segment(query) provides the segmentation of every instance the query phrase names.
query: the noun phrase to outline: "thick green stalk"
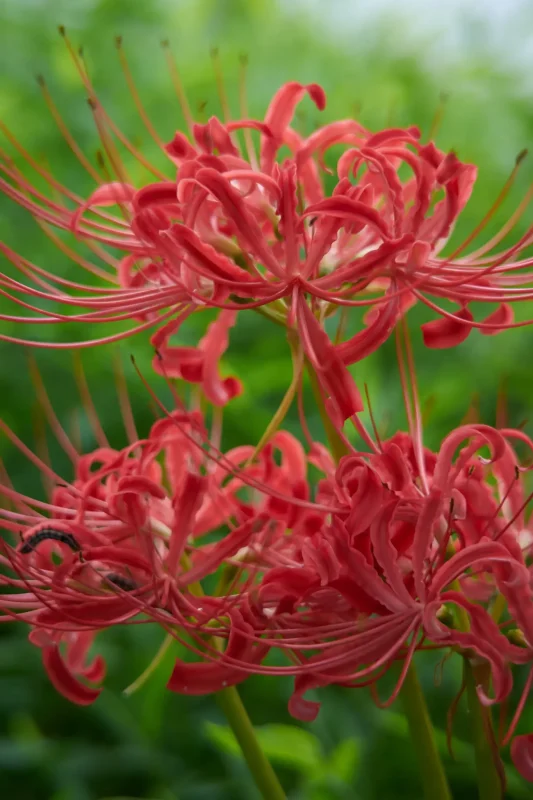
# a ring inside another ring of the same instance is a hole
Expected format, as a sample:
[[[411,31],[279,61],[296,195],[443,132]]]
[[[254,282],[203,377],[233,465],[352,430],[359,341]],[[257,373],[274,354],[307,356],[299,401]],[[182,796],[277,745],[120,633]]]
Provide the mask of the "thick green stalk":
[[[425,800],[451,800],[452,796],[450,792],[435,740],[433,728],[429,715],[426,703],[414,665],[412,663],[408,671],[400,694],[419,765]]]
[[[244,758],[257,787],[265,800],[285,800],[286,796],[276,775],[270,763],[266,757],[258,741],[252,724],[248,716],[237,690],[233,687],[229,687],[218,692],[215,696],[218,704],[225,716],[241,749]]]
[[[264,800],[286,800],[286,795],[270,763],[265,755],[257,738],[253,726],[238,692],[235,687],[227,687],[214,694],[220,708],[223,712],[240,748],[254,781]],[[204,591],[199,583],[192,586],[193,593],[202,596]],[[212,643],[217,650],[221,646],[219,641],[213,638]],[[223,588],[224,576],[216,593]]]
[[[286,796],[278,779],[270,763],[264,753],[256,736],[255,731],[236,687],[229,687],[219,691],[214,695],[236,739],[254,781],[264,800],[285,800]],[[153,661],[136,681],[126,690],[126,694],[131,694],[141,687],[157,668],[160,664],[169,648],[175,641],[170,633],[163,642]],[[212,640],[212,644],[217,647],[218,642]]]
[[[490,709],[483,706],[479,699],[476,688],[477,684],[485,683],[485,676],[477,674],[476,668],[472,666],[468,658],[464,656],[464,675],[471,726],[472,743],[474,748],[476,768],[478,784],[479,800],[502,800],[504,793],[503,783],[504,779],[503,769],[499,768],[499,757],[493,731]]]

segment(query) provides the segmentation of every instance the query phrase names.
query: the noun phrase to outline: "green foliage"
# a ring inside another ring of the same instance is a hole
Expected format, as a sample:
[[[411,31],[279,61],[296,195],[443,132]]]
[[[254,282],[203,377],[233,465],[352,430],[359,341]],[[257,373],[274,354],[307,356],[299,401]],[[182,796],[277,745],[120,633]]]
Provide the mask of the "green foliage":
[[[257,727],[256,734],[264,752],[275,767],[281,765],[297,772],[301,780],[297,791],[299,796],[318,800],[322,797],[341,798],[349,797],[352,790],[359,757],[359,745],[355,738],[346,738],[337,745],[329,756],[325,757],[319,738],[309,731],[292,725],[271,724]],[[237,758],[242,758],[241,751],[230,729],[225,726],[209,723],[206,727],[207,735],[219,750]]]

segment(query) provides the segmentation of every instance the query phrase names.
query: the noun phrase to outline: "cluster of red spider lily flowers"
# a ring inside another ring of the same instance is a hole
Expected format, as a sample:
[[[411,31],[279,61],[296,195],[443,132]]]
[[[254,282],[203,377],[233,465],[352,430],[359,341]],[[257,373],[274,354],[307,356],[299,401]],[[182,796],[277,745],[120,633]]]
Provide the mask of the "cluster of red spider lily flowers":
[[[177,659],[168,689],[186,694],[212,693],[257,674],[295,676],[290,712],[303,721],[314,719],[319,707],[304,694],[329,684],[371,686],[398,661],[402,672],[389,702],[395,700],[417,649],[452,650],[490,670],[477,689],[482,704],[507,706],[516,668],[530,668],[520,701],[500,744],[512,743],[512,758],[523,776],[533,781],[533,735],[513,736],[533,681],[533,535],[528,520],[527,471],[516,450],[533,450],[533,442],[522,431],[469,423],[448,434],[437,454],[424,448],[417,400],[407,402],[409,430],[383,441],[370,435],[356,416],[364,406],[348,367],[373,352],[397,329],[411,306],[419,300],[439,315],[423,327],[424,344],[435,349],[457,345],[475,328],[488,335],[528,322],[513,323],[512,303],[532,299],[530,260],[523,253],[533,241],[532,229],[507,249],[497,250],[529,202],[528,196],[498,234],[474,252],[465,252],[486,221],[449,256],[440,255],[475,183],[476,168],[421,141],[417,127],[372,133],[352,119],[332,122],[304,138],[290,126],[296,106],[307,92],[319,110],[327,104],[321,87],[288,82],[275,94],[263,121],[211,117],[206,124],[194,123],[173,64],[172,74],[189,130],[164,145],[145,113],[121,50],[121,60],[143,123],[169,159],[168,176],[152,165],[112,121],[97,98],[82,60],[66,40],[87,92],[102,144],[108,179],[104,179],[78,147],[41,81],[43,92],[68,146],[99,185],[86,200],[61,184],[1,126],[20,156],[52,190],[47,197],[4,152],[0,161],[2,191],[26,209],[79,267],[108,282],[104,288],[52,274],[1,244],[10,267],[0,278],[1,292],[29,314],[0,318],[23,323],[129,323],[128,329],[85,342],[25,341],[34,346],[82,347],[116,341],[134,332],[150,330],[156,372],[198,384],[207,403],[222,408],[243,390],[237,378],[222,378],[218,366],[238,316],[256,309],[288,328],[297,388],[305,361],[316,377],[329,418],[345,453],[338,463],[326,447],[306,436],[306,447],[276,423],[260,443],[222,452],[218,411],[210,431],[200,410],[186,408],[176,395],[176,409],[163,412],[144,440],[134,435],[126,448],[113,451],[97,423],[98,450],[83,456],[58,432],[74,463],[75,477],[68,483],[21,443],[3,422],[2,431],[44,472],[52,487],[46,503],[23,495],[3,476],[0,527],[7,532],[0,556],[3,618],[25,620],[55,688],[75,702],[88,705],[98,697],[105,672],[102,657],[90,655],[97,632],[119,624],[155,623],[197,657],[193,663]],[[179,347],[173,340],[186,318],[207,307],[220,310],[197,347]],[[325,323],[339,308],[366,307],[365,328],[348,338],[330,338]],[[120,150],[129,151],[151,175],[151,182],[137,188],[130,182]],[[83,242],[101,263],[78,256],[54,227]],[[360,432],[364,449],[355,449],[342,429],[349,419]],[[494,310],[482,321],[474,320],[473,302],[494,302]],[[327,163],[327,152],[335,145],[344,146],[333,173]],[[271,664],[267,657],[272,648],[286,654],[286,665]],[[322,473],[316,487],[308,479],[309,464]],[[441,300],[454,302],[454,312],[440,306]],[[23,343],[19,339],[0,332],[1,339]],[[413,375],[409,347],[407,373]]]
[[[74,454],[75,478],[67,483],[27,448],[2,424],[3,432],[44,472],[53,488],[46,502],[28,498],[5,481],[0,490],[10,504],[0,511],[0,527],[15,536],[13,544],[3,543],[0,606],[6,621],[19,618],[31,626],[30,640],[42,650],[44,664],[55,687],[75,703],[88,704],[97,699],[106,668],[100,656],[87,660],[97,632],[119,624],[156,624],[195,654],[195,662],[177,661],[167,687],[183,694],[209,694],[245,680],[251,674],[295,676],[290,712],[299,719],[314,720],[320,705],[303,697],[307,691],[331,684],[372,687],[393,664],[401,662],[401,675],[387,705],[396,698],[416,650],[431,648],[455,651],[490,666],[490,683],[477,688],[483,704],[505,704],[513,686],[513,667],[530,668],[523,694],[502,744],[511,740],[533,681],[533,592],[531,576],[533,533],[527,519],[526,467],[520,465],[514,446],[533,451],[533,443],[522,431],[467,424],[447,436],[437,455],[423,447],[416,433],[399,433],[365,451],[350,452],[336,466],[327,448],[315,441],[307,450],[287,431],[278,430],[259,453],[252,445],[221,452],[198,411],[178,409],[156,421],[146,439],[137,439],[121,450],[112,450],[105,440],[89,455]],[[517,767],[529,779],[532,736],[516,736],[512,751]],[[271,648],[287,654],[284,667],[264,662]],[[310,463],[322,474],[314,491],[307,476]],[[213,594],[205,595],[203,580],[216,575],[219,579]]]

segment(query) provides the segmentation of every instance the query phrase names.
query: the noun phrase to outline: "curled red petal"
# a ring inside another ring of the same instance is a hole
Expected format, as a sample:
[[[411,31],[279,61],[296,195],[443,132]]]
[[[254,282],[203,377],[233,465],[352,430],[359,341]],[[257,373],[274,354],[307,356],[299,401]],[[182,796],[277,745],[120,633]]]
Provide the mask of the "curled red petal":
[[[350,374],[339,356],[335,347],[319,324],[304,298],[300,296],[297,306],[297,318],[304,349],[315,370],[320,381],[329,397],[329,406],[333,405],[332,413],[343,422],[364,409],[360,395]]]
[[[336,349],[344,364],[352,364],[362,360],[375,351],[388,339],[401,315],[402,311],[398,298],[393,298],[379,308],[372,316],[366,328],[358,332],[354,336],[338,345]]]
[[[89,665],[83,668],[82,675],[88,680],[95,683],[100,683],[104,680],[106,673],[106,665],[105,661],[101,655],[97,655]]]
[[[226,127],[215,117],[211,117],[208,124],[209,126],[209,132],[214,147],[218,150],[219,154],[229,154],[238,156],[239,152],[233,143]]]
[[[450,433],[442,442],[434,469],[434,475],[433,482],[434,486],[438,486],[444,491],[450,488],[461,466],[465,466],[469,458],[484,445],[488,445],[490,449],[490,461],[481,461],[481,463],[496,463],[506,455],[506,442],[500,432],[490,426],[482,424],[471,424],[461,426]],[[460,458],[453,466],[454,455],[459,445],[467,439],[472,439],[469,449],[461,451]]]
[[[176,693],[197,696],[210,694],[220,691],[224,688],[235,685],[245,680],[247,676],[246,672],[234,669],[226,665],[215,663],[188,663],[177,659],[174,666],[173,672],[167,684],[167,689]]]
[[[301,690],[297,692],[294,692],[289,700],[288,707],[289,712],[293,718],[306,722],[311,722],[315,720],[320,710],[320,703],[315,701],[310,701],[301,696]]]
[[[395,128],[389,128],[372,135],[367,141],[366,146],[376,148],[385,144],[389,145],[403,142],[410,143],[414,142],[421,137],[420,130],[414,125],[407,129]]]
[[[234,310],[222,310],[215,321],[209,325],[208,331],[199,344],[203,354],[202,384],[207,399],[216,406],[222,406],[241,393],[242,387],[237,378],[221,379],[218,371],[219,361],[222,355],[227,349],[229,341],[229,331],[235,324],[238,313]]]
[[[522,777],[529,782],[533,782],[533,733],[515,737],[512,742],[510,750],[513,763],[515,767]]]
[[[322,586],[328,585],[332,582],[340,577],[341,569],[341,562],[337,555],[331,542],[319,533],[304,540],[301,548],[302,558],[304,565],[314,571],[319,577]]]
[[[511,325],[514,319],[514,315],[512,307],[506,303],[501,303],[497,309],[484,319],[484,323],[499,326],[492,329],[488,328],[481,328],[481,333],[486,336],[495,335],[503,331]]]
[[[171,676],[167,684],[167,689],[181,694],[194,695],[204,695],[219,691],[226,687],[234,685],[245,680],[248,674],[246,668],[246,662],[254,663],[262,659],[268,650],[267,646],[260,646],[255,649],[252,641],[253,628],[241,619],[237,619],[231,614],[233,622],[226,650],[217,661],[188,663],[177,659]],[[241,662],[243,667],[236,667],[229,663],[224,663],[224,659]]]
[[[381,616],[388,614],[389,609],[372,596],[348,576],[340,576],[339,578],[331,582],[330,586],[338,591],[341,596],[345,599],[358,614],[377,614]]]
[[[96,561],[106,561],[150,572],[152,568],[151,563],[141,554],[132,549],[121,547],[111,544],[92,547],[84,551],[84,556],[87,561],[95,560]]]
[[[80,632],[70,638],[66,649],[65,658],[65,665],[67,669],[73,673],[77,674],[94,683],[101,683],[105,677],[106,671],[106,665],[104,660],[101,655],[97,655],[90,663],[86,664],[88,653],[93,643],[95,635],[94,631]],[[51,643],[46,642],[45,646]]]
[[[507,571],[507,582],[513,586],[518,587],[525,585],[529,579],[527,567],[512,558],[508,550],[503,544],[485,539],[473,545],[469,545],[456,553],[435,572],[428,590],[428,600],[435,598],[447,586],[467,572],[470,568],[472,570],[479,565],[506,565]]]
[[[194,264],[201,268],[200,274],[213,280],[220,278],[229,281],[241,282],[245,285],[253,280],[249,273],[239,267],[230,259],[217,251],[210,245],[202,241],[194,231],[184,225],[177,224],[164,234],[174,243],[181,247],[194,260]]]
[[[181,347],[168,344],[171,336],[175,334],[186,317],[191,313],[187,310],[174,319],[164,325],[151,338],[151,342],[158,351],[153,360],[153,371],[166,377],[180,377],[192,383],[201,383],[207,399],[214,405],[222,406],[241,393],[243,387],[236,377],[221,378],[219,371],[219,362],[229,345],[229,332],[236,322],[237,311],[229,309],[224,309],[219,312],[217,319],[209,325],[206,333],[196,347]]]
[[[271,136],[263,140],[261,150],[261,167],[264,172],[270,174],[277,150],[281,146],[284,136],[292,119],[297,105],[307,92],[319,110],[324,110],[326,103],[326,96],[324,90],[317,84],[310,84],[306,86],[297,82],[288,82],[282,86],[274,96],[265,115],[265,123],[271,131]]]
[[[428,603],[425,608],[423,621],[425,633],[434,641],[457,645],[465,650],[470,649],[490,664],[494,698],[489,697],[482,686],[477,686],[477,692],[481,702],[485,705],[501,702],[511,693],[513,682],[507,658],[508,642],[486,610],[464,598],[459,592],[450,591],[441,595],[438,600]],[[442,603],[451,603],[462,607],[468,614],[471,629],[467,632],[454,630],[442,624],[436,616]]]
[[[42,626],[51,628],[57,626],[65,627],[65,616],[69,625],[73,625],[85,630],[89,628],[94,631],[112,625],[118,624],[136,616],[139,612],[138,606],[131,603],[131,598],[126,598],[124,592],[123,596],[111,596],[104,598],[97,596],[95,600],[85,602],[76,606],[75,610],[68,610],[68,614],[62,610],[56,611],[45,609],[39,613],[38,622]],[[117,563],[117,567],[121,568],[123,564]]]
[[[186,159],[191,159],[196,156],[196,152],[194,148],[183,133],[176,132],[172,141],[165,145],[164,149],[168,156],[174,161],[180,162]]]
[[[139,190],[135,195],[133,202],[135,208],[140,210],[156,205],[178,204],[176,183],[172,181],[167,182],[153,183]]]
[[[307,92],[319,110],[324,110],[326,103],[326,96],[322,87],[317,84],[304,85],[297,82],[288,82],[279,89],[274,96],[265,115],[265,123],[270,129],[275,136],[279,136],[291,122],[296,106]]]
[[[375,557],[382,569],[388,583],[401,601],[407,606],[411,605],[415,606],[415,602],[410,595],[404,583],[404,578],[399,563],[399,556],[390,536],[391,525],[398,503],[394,500],[386,505],[380,504],[381,510],[372,523],[370,533]]]
[[[266,593],[270,597],[281,597],[288,595],[295,597],[302,597],[310,588],[316,588],[318,584],[318,579],[313,571],[303,568],[288,567],[282,566],[280,567],[274,567],[266,572],[261,584],[260,594],[263,599]],[[265,593],[265,587],[272,587],[272,593],[270,590]]]
[[[338,556],[343,565],[345,572],[350,578],[369,598],[390,611],[401,613],[406,611],[406,603],[403,598],[398,597],[391,587],[387,584],[374,566],[368,563],[364,555],[349,544],[344,537],[339,536],[337,540]],[[412,606],[413,602],[409,596],[407,606]],[[341,524],[337,523],[339,529]]]
[[[352,142],[363,139],[367,133],[360,123],[354,120],[339,120],[324,126],[315,131],[308,137],[304,141],[300,147],[296,150],[296,160],[299,167],[317,151],[322,158],[325,150],[337,143]]]
[[[465,308],[453,314],[457,319],[451,319],[447,317],[432,321],[421,326],[424,342],[427,347],[434,349],[444,349],[455,346],[466,340],[472,329],[473,316],[469,310]]]
[[[71,225],[72,230],[76,232],[82,216],[84,212],[94,207],[103,207],[133,202],[135,196],[137,191],[134,187],[128,184],[117,182],[112,182],[98,187],[90,196],[86,202],[82,204],[72,216]]]
[[[350,198],[343,195],[331,196],[312,205],[304,212],[303,217],[321,215],[326,215],[371,225],[373,227],[377,229],[384,238],[389,238],[390,234],[386,222],[378,211],[361,201]]]
[[[212,168],[203,168],[197,172],[197,180],[203,186],[219,201],[224,211],[235,226],[237,238],[245,241],[255,256],[261,260],[271,273],[279,278],[283,278],[283,273],[277,261],[266,242],[263,231],[241,196],[231,184],[227,178]]]
[[[318,110],[323,111],[326,106],[326,94],[323,88],[318,84],[308,84],[305,88],[311,98],[316,106]]]
[[[168,570],[171,574],[177,572],[179,563],[187,538],[191,532],[195,515],[198,510],[203,499],[203,494],[206,488],[206,477],[187,472],[180,494],[176,495],[173,502],[175,514],[170,537],[169,548],[166,565]]]
[[[77,478],[84,483],[90,480],[100,473],[116,465],[118,468],[121,457],[119,452],[108,447],[96,448],[93,452],[80,456],[76,466]]]
[[[165,343],[158,350],[152,361],[152,367],[155,373],[162,375],[167,378],[182,378],[192,383],[201,383],[202,379],[202,371],[203,357],[202,353],[199,349],[191,347],[181,347],[169,346]]]
[[[61,656],[57,645],[49,645],[42,649],[43,664],[52,683],[57,690],[70,701],[79,705],[90,705],[96,700],[101,692],[101,688],[93,688],[89,687],[77,680],[74,676],[67,668]]]
[[[337,482],[346,488],[350,497],[351,511],[345,522],[346,527],[350,535],[354,536],[361,533],[367,529],[382,508],[382,501],[384,492],[381,480],[377,473],[358,456],[344,456],[339,463],[336,475]]]
[[[254,528],[256,524],[256,520],[252,520],[247,522],[225,535],[220,541],[213,545],[212,549],[207,553],[198,559],[198,563],[189,570],[181,575],[178,583],[183,586],[189,585],[203,578],[207,575],[215,571],[227,559],[234,555],[242,548],[248,544],[254,532]]]
[[[148,513],[145,496],[149,495],[158,499],[163,499],[167,496],[165,490],[158,484],[144,476],[126,476],[119,479],[115,489],[111,494],[108,500],[108,505],[110,512],[134,527],[140,527],[145,523]]]
[[[415,587],[418,597],[423,601],[426,596],[426,589],[424,569],[430,553],[431,544],[434,540],[434,529],[442,510],[443,498],[443,493],[437,486],[433,486],[425,500],[419,513],[414,535],[412,562]]]
[[[159,485],[145,476],[126,476],[121,478],[120,478],[117,484],[117,491],[126,492],[133,492],[139,494],[149,494],[159,499],[162,499],[166,497],[166,491]]]
[[[361,277],[366,277],[368,273],[391,261],[394,255],[412,244],[413,240],[412,234],[407,234],[398,239],[384,241],[377,247],[363,256],[359,256],[343,267],[338,267],[329,274],[322,276],[314,281],[314,285],[322,289],[336,289],[344,282],[354,281]],[[404,292],[402,297],[406,296],[408,292]],[[403,301],[401,304],[403,309]]]
[[[307,469],[307,460],[304,448],[297,438],[287,431],[280,430],[275,433],[271,440],[273,446],[280,450],[282,457],[282,464],[289,474],[292,481],[301,480],[305,480]]]
[[[239,119],[241,120],[230,121],[226,123],[224,127],[228,132],[232,132],[236,130],[249,129],[254,129],[260,132],[266,136],[272,137],[272,132],[266,123],[251,119]]]

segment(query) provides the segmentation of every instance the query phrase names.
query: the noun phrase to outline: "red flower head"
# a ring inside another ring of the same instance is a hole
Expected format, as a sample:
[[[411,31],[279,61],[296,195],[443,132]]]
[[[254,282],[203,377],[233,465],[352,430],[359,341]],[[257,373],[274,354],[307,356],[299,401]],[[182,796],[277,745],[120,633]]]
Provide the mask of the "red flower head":
[[[505,436],[486,425],[460,427],[444,440],[438,456],[425,451],[425,480],[412,460],[415,448],[404,435],[394,437],[375,454],[345,457],[319,490],[318,502],[330,505],[330,519],[291,552],[286,545],[275,566],[274,553],[269,552],[270,569],[264,574],[253,605],[272,631],[266,641],[290,653],[296,665],[278,669],[296,675],[295,693],[290,705],[293,715],[306,720],[315,717],[319,706],[302,698],[310,688],[336,683],[356,686],[374,682],[397,658],[403,662],[402,675],[389,703],[396,697],[415,649],[427,647],[453,648],[489,663],[492,672],[493,696],[478,688],[483,703],[503,702],[512,688],[511,664],[526,662],[525,651],[511,643],[489,612],[493,599],[501,595],[515,624],[530,642],[533,615],[530,575],[516,522],[525,505],[515,472],[517,461],[507,441],[518,432],[506,431]],[[466,440],[466,445],[454,459],[457,446]],[[488,446],[489,458],[476,454]],[[458,622],[468,617],[467,630]]]
[[[488,335],[513,325],[511,303],[530,298],[530,259],[518,260],[531,241],[530,232],[507,250],[493,252],[508,231],[508,224],[486,246],[469,255],[464,252],[472,236],[449,257],[439,255],[472,191],[477,169],[438,149],[433,143],[421,144],[418,128],[391,128],[373,134],[354,119],[333,121],[304,138],[290,126],[297,105],[307,93],[320,111],[327,105],[322,87],[289,82],[277,91],[262,121],[211,117],[205,124],[194,123],[180,85],[179,93],[189,130],[164,144],[143,109],[119,41],[120,59],[145,126],[170,161],[167,173],[155,168],[118,128],[101,105],[79,57],[66,40],[84,85],[114,180],[105,183],[69,134],[42,80],[43,93],[71,149],[99,185],[85,202],[44,170],[8,135],[21,156],[33,166],[55,193],[52,201],[10,161],[3,161],[1,186],[7,195],[28,209],[51,235],[49,225],[68,231],[87,244],[103,263],[103,267],[67,251],[80,266],[108,281],[108,290],[75,283],[41,269],[3,245],[3,253],[25,277],[27,286],[6,275],[3,284],[17,303],[31,312],[45,298],[65,307],[60,311],[40,311],[34,321],[44,324],[74,319],[85,322],[137,320],[133,328],[85,344],[116,340],[132,332],[163,324],[152,340],[159,352],[160,368],[190,380],[202,382],[212,401],[222,405],[240,390],[234,379],[220,382],[212,365],[227,343],[227,335],[239,309],[263,306],[266,314],[298,331],[305,353],[316,370],[337,426],[362,409],[362,403],[346,368],[380,346],[409,307],[419,299],[437,312],[441,318],[424,326],[424,338],[429,347],[447,347],[462,341],[475,326]],[[174,347],[169,341],[192,311],[211,306],[222,309],[220,318],[197,349]],[[365,327],[346,340],[333,344],[324,332],[324,320],[342,306],[370,307]],[[152,182],[140,188],[131,185],[119,150],[125,149],[151,174]],[[469,307],[473,300],[494,302],[497,309],[483,322],[476,322]],[[243,151],[235,133],[257,131],[261,142],[257,152],[249,135]],[[327,165],[330,149],[340,144],[344,149],[333,169]],[[442,297],[459,304],[454,313],[437,305]],[[400,178],[400,169],[406,166],[412,177]],[[124,253],[118,262],[108,248]],[[281,148],[288,148],[289,156],[280,161]],[[119,214],[104,209],[118,206]]]
[[[1,612],[4,620],[21,619],[31,626],[30,640],[42,649],[44,665],[54,685],[72,701],[87,704],[97,698],[106,669],[100,656],[90,661],[88,652],[98,631],[120,624],[156,623],[206,660],[194,666],[196,680],[190,680],[190,691],[243,679],[243,671],[232,666],[235,651],[252,664],[261,659],[269,647],[256,641],[240,610],[247,588],[255,580],[255,570],[246,566],[270,544],[283,539],[287,524],[295,531],[303,525],[308,495],[304,454],[294,438],[281,432],[276,434],[257,462],[252,460],[255,448],[245,447],[221,453],[213,442],[219,434],[218,426],[209,439],[200,413],[176,410],[155,423],[145,439],[136,438],[121,451],[110,448],[99,425],[96,429],[102,445],[88,455],[79,455],[62,430],[61,440],[74,461],[75,477],[68,483],[23,445],[4,423],[0,423],[3,432],[45,475],[52,488],[47,503],[19,494],[5,479],[0,492],[16,509],[0,509],[0,528],[21,538],[17,545],[3,541],[0,553]],[[210,597],[203,597],[200,580],[218,574],[220,590]],[[274,448],[281,452],[281,464],[274,461]]]

